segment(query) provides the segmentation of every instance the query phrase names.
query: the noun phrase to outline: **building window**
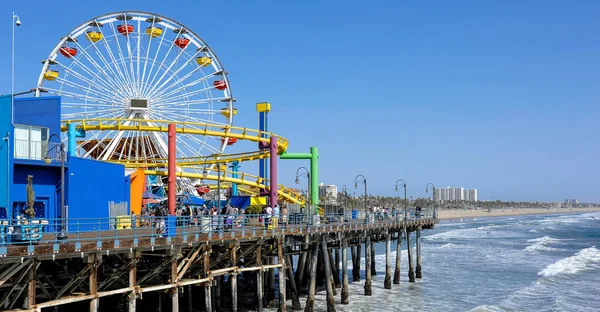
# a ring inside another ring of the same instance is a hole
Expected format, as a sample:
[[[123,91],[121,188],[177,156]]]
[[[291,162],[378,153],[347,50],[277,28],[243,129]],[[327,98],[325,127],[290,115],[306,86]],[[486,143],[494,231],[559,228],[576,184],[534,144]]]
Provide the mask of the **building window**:
[[[20,159],[42,160],[45,155],[46,155],[48,147],[48,139],[49,129],[45,127],[41,127],[24,125],[15,125],[15,130],[14,157]]]

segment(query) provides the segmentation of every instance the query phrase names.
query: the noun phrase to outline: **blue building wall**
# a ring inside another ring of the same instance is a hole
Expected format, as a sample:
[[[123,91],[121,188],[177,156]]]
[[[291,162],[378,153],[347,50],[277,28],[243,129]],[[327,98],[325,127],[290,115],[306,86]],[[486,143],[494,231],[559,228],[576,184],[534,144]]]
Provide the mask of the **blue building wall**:
[[[15,108],[14,124],[19,124],[46,127],[49,128],[49,134],[55,134],[60,135],[60,130],[61,98],[53,96],[51,97],[41,97],[15,98],[14,104]],[[59,142],[57,140],[52,142]]]
[[[36,205],[34,205],[38,217],[51,219],[60,217],[60,167],[52,166],[46,166],[19,164],[14,164],[14,172],[13,183],[11,187],[11,194],[13,218],[22,213],[26,207],[27,197],[26,187],[28,175],[33,175],[32,179]]]
[[[11,210],[6,207],[10,207],[9,201],[9,197],[10,192],[9,188],[12,177],[12,157],[13,153],[11,143],[13,139],[12,133],[13,133],[12,125],[11,121],[12,117],[12,113],[11,96],[0,96],[0,138],[6,138],[8,133],[8,140],[2,139],[0,142],[0,218],[7,218],[9,210]]]
[[[105,219],[109,217],[109,202],[129,202],[129,176],[125,177],[125,169],[123,165],[109,163],[74,157],[69,157],[68,160],[69,165],[67,183],[68,181],[67,191],[69,215],[69,219],[74,218],[103,218]],[[97,224],[88,223],[80,226],[79,231],[85,231],[94,230],[98,228]],[[103,224],[100,229],[108,229],[107,225]],[[68,231],[74,231],[74,227],[70,227]],[[126,212],[129,213],[129,206]]]

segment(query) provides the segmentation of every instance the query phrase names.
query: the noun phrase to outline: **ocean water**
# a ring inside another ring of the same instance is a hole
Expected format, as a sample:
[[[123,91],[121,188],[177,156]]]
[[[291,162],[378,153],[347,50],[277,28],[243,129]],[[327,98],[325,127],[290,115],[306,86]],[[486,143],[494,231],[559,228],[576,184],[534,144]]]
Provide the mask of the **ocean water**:
[[[383,283],[385,272],[385,246],[382,242],[376,246],[377,276],[373,276],[373,297],[363,296],[364,276],[364,257],[361,266],[361,281],[349,285],[350,305],[340,305],[340,289],[335,299],[337,311],[600,311],[600,213],[585,214],[547,215],[479,219],[440,223],[435,229],[422,231],[422,260],[423,278],[414,283],[408,283],[406,245],[403,241],[401,256],[401,285],[392,285],[392,290],[384,290]],[[316,311],[326,311],[325,291],[320,291],[316,297]],[[392,274],[396,254],[392,251]],[[306,299],[303,295],[301,299],[303,307]],[[414,248],[414,233],[411,240]]]

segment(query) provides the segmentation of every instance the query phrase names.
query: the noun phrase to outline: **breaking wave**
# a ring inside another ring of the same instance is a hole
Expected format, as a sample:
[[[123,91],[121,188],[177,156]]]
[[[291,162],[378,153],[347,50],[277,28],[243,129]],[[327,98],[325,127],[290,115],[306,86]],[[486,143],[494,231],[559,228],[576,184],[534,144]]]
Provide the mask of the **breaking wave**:
[[[581,271],[597,268],[600,268],[600,251],[595,247],[589,247],[591,248],[582,249],[573,256],[561,259],[552,264],[549,265],[544,269],[537,274],[546,277],[555,276],[561,274],[575,274]]]

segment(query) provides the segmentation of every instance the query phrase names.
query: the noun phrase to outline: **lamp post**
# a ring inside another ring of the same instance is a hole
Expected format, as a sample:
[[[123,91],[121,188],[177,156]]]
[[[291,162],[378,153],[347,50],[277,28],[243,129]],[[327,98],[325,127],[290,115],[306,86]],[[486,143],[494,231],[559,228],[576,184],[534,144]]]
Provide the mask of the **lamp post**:
[[[428,183],[426,186],[426,193],[428,193],[429,188],[430,184],[432,188],[432,196],[434,212],[433,213],[435,219],[435,202],[436,204],[435,197],[435,187],[433,183]]]
[[[310,195],[311,191],[310,184],[310,173],[308,169],[304,167],[301,167],[297,169],[295,176],[295,183],[299,185],[299,178],[302,177],[306,177],[308,182],[307,191],[307,200],[308,204],[307,206],[309,215],[311,212],[311,200]],[[300,173],[298,172],[302,169],[306,172]]]
[[[14,51],[15,27],[13,26],[20,26],[21,22],[19,16],[14,14],[16,13],[13,10],[12,15],[12,22],[13,20],[12,29],[12,35],[11,56],[11,123],[14,124],[14,71],[15,73],[14,66],[14,58],[15,54]]]
[[[404,189],[404,200],[405,204],[404,211],[404,220],[408,219],[407,218],[407,186],[404,180],[402,179],[398,179],[396,182],[395,187],[395,191],[398,191],[398,186],[399,186],[398,182],[402,181],[402,185]]]
[[[347,194],[347,190],[346,185],[343,185],[342,188],[342,192],[344,195],[344,203],[343,212],[345,218],[345,215],[347,207],[347,199],[348,195]]]
[[[60,148],[59,153],[60,151],[61,169],[61,195],[60,199],[61,213],[61,219],[65,220],[64,219],[68,218],[67,214],[68,214],[65,208],[64,200],[65,188],[65,179],[64,175],[65,169],[65,160],[64,143],[57,134],[52,134],[48,139],[48,144],[52,138],[55,137],[59,140],[60,144]],[[50,149],[48,149],[46,155],[44,159],[44,163],[49,165],[52,161],[52,157],[50,156],[50,152],[57,146],[55,146]],[[65,231],[66,229],[62,221],[61,224],[61,237],[65,237],[66,233]]]
[[[363,183],[364,185],[364,194],[365,198],[364,203],[365,207],[366,223],[370,222],[369,221],[370,216],[369,211],[367,205],[367,181],[365,177],[361,174],[360,174],[355,177],[355,184],[354,186],[356,190],[358,187],[358,183]],[[361,178],[360,180],[358,179]]]

